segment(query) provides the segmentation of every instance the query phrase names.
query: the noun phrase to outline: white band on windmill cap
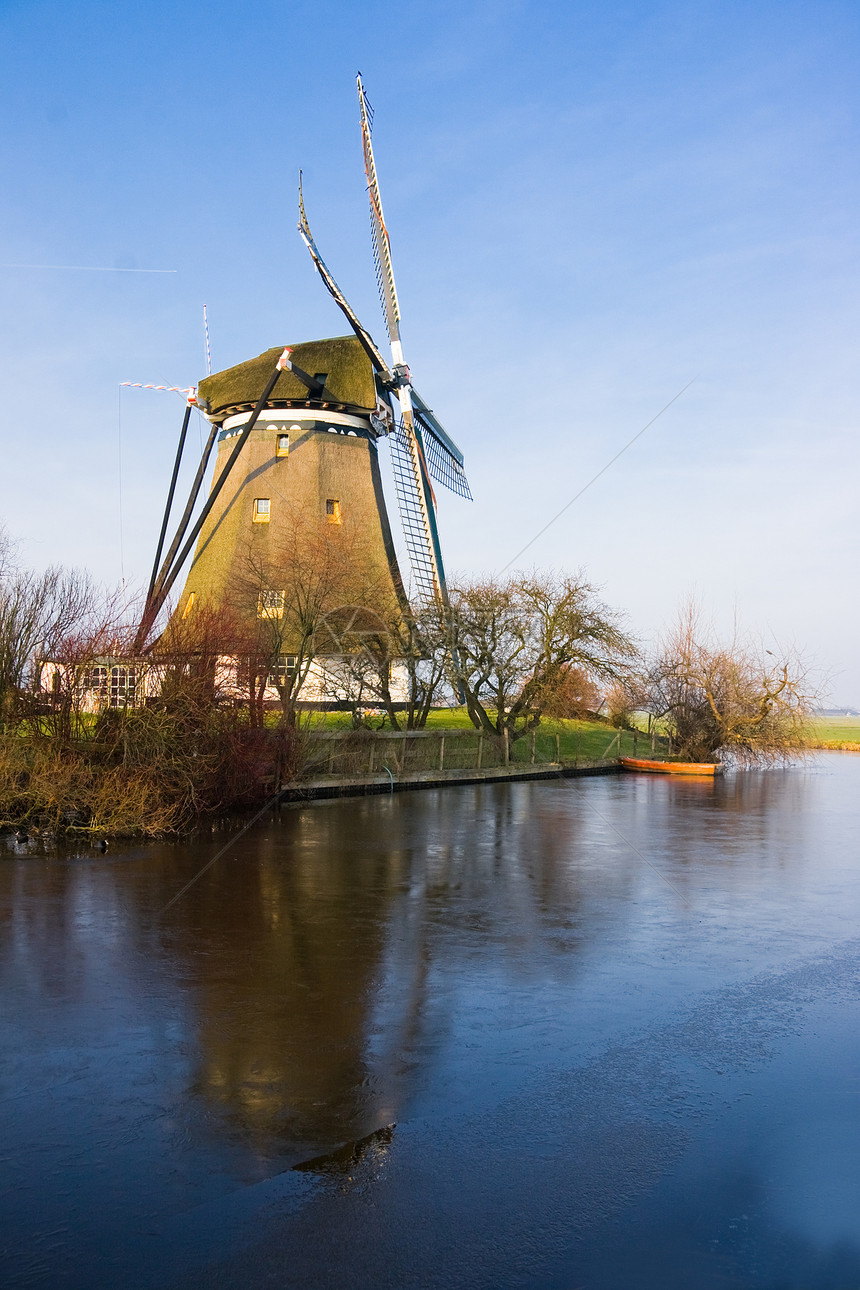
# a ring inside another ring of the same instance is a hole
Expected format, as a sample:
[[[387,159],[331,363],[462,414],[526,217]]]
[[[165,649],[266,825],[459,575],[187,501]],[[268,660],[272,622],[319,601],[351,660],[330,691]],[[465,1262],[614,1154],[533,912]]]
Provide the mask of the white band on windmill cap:
[[[280,427],[296,423],[306,425],[310,423],[323,429],[329,426],[344,426],[367,431],[369,423],[368,417],[362,418],[339,412],[297,408],[266,409],[260,416],[255,429],[265,430],[267,425],[276,424]],[[250,410],[225,418],[221,429],[230,430],[246,425],[252,414]]]

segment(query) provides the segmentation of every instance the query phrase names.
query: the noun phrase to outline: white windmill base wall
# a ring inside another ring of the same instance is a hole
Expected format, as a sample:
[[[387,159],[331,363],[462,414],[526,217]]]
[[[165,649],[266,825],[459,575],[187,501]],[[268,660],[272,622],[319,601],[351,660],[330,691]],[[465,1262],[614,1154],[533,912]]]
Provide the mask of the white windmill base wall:
[[[74,690],[76,706],[82,711],[96,713],[106,708],[142,706],[159,698],[167,673],[176,671],[177,665],[158,661],[104,657],[89,662],[85,665],[68,665],[50,659],[40,663],[37,688],[48,702]],[[378,685],[374,686],[369,666],[364,668],[360,657],[326,656],[312,659],[296,700],[297,706],[325,710],[352,710],[358,705],[372,711],[381,708]],[[227,655],[219,657],[215,667],[214,691],[217,701],[239,704],[248,702],[247,662]],[[397,705],[406,704],[408,695],[408,673],[405,663],[395,660],[391,664],[389,687],[392,700]],[[281,703],[279,691],[270,677],[263,694],[263,705],[278,708]]]

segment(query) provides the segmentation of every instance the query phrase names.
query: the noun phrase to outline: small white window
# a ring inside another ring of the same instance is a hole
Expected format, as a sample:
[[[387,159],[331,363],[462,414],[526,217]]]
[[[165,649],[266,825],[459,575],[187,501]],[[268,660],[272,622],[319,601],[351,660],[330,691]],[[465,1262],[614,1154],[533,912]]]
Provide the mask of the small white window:
[[[112,667],[110,674],[110,689],[109,706],[114,707],[125,707],[134,705],[136,687],[136,674],[134,668]]]
[[[255,498],[253,505],[253,522],[258,523],[268,523],[270,520],[271,506],[271,500],[268,498]]]
[[[341,514],[340,501],[337,499],[326,499],[326,516],[329,523],[338,524],[342,523]]]
[[[270,678],[276,683],[285,683],[291,679],[295,674],[297,670],[297,656],[287,655],[279,655],[275,669]]]
[[[285,600],[285,590],[264,590],[260,592],[258,603],[258,617],[265,619],[279,618],[283,616]]]
[[[288,457],[289,453],[289,444],[290,442],[288,433],[280,433],[277,435],[276,456],[279,458]]]
[[[85,676],[85,688],[93,691],[102,696],[106,696],[108,688],[108,669],[104,666],[93,666]]]

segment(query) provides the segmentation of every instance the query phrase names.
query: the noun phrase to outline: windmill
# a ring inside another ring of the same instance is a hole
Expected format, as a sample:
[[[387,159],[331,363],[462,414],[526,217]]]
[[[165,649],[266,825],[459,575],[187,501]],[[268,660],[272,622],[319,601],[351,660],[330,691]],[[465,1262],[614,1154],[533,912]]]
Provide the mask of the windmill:
[[[370,200],[374,254],[392,358],[390,366],[340,290],[317,249],[306,217],[300,180],[298,228],[326,287],[349,322],[353,335],[269,350],[249,361],[206,377],[189,396],[145,606],[135,645],[141,650],[192,549],[196,548],[176,611],[186,617],[197,603],[227,604],[237,564],[251,549],[261,555],[275,552],[287,521],[297,516],[321,525],[326,539],[381,589],[384,600],[407,603],[385,506],[376,443],[388,438],[400,516],[413,576],[413,606],[448,602],[431,478],[471,500],[461,452],[413,386],[400,339],[400,313],[371,142],[372,115],[359,75],[358,88],[363,148]],[[162,560],[162,556],[191,410],[196,405],[210,421],[210,430],[181,520]],[[217,457],[210,494],[193,524],[192,519],[216,438]]]

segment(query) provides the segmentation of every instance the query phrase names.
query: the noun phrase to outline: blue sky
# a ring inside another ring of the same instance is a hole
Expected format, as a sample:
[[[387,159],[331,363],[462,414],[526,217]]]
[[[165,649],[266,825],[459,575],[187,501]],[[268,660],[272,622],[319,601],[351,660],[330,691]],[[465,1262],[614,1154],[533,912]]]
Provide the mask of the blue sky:
[[[723,631],[738,620],[769,643],[802,645],[831,674],[834,701],[860,704],[860,614],[857,595],[860,282],[857,143],[860,9],[853,3],[546,3],[487,0],[385,3],[45,3],[5,0],[0,6],[3,202],[0,208],[0,263],[176,269],[168,275],[0,267],[0,359],[5,480],[0,514],[30,564],[83,563],[107,581],[146,582],[182,411],[178,396],[116,389],[121,380],[190,385],[205,375],[201,311],[208,304],[214,367],[229,366],[274,345],[344,332],[295,231],[297,173],[303,167],[308,214],[322,252],[368,328],[384,343],[373,270],[353,79],[360,68],[376,115],[374,141],[401,300],[405,351],[418,388],[463,448],[476,502],[439,498],[443,545],[449,571],[488,572],[503,566],[687,381],[695,384],[522,558],[521,564],[585,569],[646,640],[667,624],[681,599],[694,592]]]

